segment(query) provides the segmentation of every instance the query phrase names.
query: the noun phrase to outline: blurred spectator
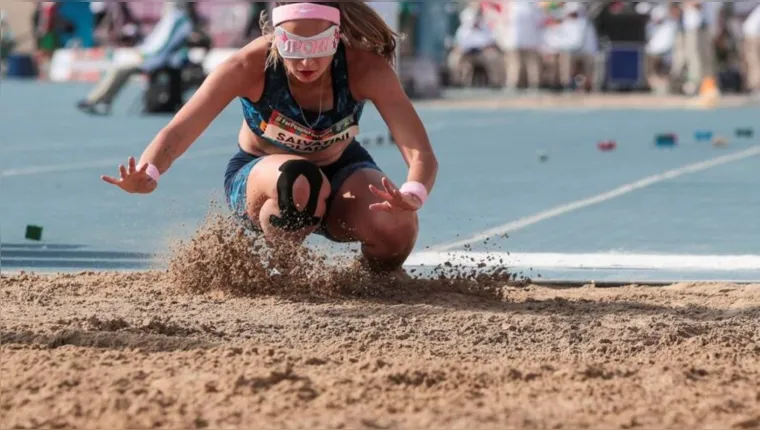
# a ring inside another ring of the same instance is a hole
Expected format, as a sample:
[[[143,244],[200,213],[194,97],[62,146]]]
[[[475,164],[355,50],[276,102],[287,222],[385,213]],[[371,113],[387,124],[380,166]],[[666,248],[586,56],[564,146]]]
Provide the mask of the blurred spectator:
[[[453,48],[449,54],[448,61],[451,80],[456,84],[470,87],[474,84],[475,72],[479,69],[484,70],[488,84],[493,87],[501,86],[503,71],[503,56],[497,46],[491,30],[487,27],[483,18],[483,13],[477,2],[472,2],[462,12],[460,16],[460,25],[455,35]]]
[[[64,33],[70,33],[74,31],[74,27],[72,23],[64,18],[59,13],[57,2],[48,2],[38,1],[33,16],[33,20],[34,36],[37,48],[36,57],[37,63],[43,78],[47,75],[48,66],[54,53],[60,47],[60,36]]]
[[[541,2],[542,6],[542,16],[543,26],[541,36],[541,41],[538,49],[542,68],[542,76],[541,80],[543,85],[555,90],[560,90],[565,86],[560,83],[559,61],[560,53],[564,41],[564,37],[561,24],[563,16],[561,7],[553,2]]]
[[[0,10],[0,61],[5,60],[8,55],[14,50],[16,45],[16,41],[15,36],[8,22],[7,17],[4,11]]]
[[[672,53],[677,34],[679,30],[679,24],[666,5],[657,5],[650,10],[650,21],[647,30],[647,44],[645,49],[646,55],[646,77],[649,87],[654,91],[662,93],[666,93],[670,91],[669,84],[670,68],[672,60]]]
[[[109,1],[105,2],[90,2],[90,10],[92,11],[95,21],[96,34],[100,44],[110,46],[124,46],[131,47],[137,45],[142,38],[142,34],[139,21],[133,14],[128,1]]]
[[[585,13],[584,7],[581,2],[566,2],[563,9],[564,17],[561,25],[561,36],[563,41],[560,48],[559,65],[560,84],[566,89],[578,87],[588,90],[593,79],[594,61],[598,48],[598,42],[595,27]]]
[[[518,88],[522,73],[526,74],[526,87],[534,91],[540,89],[541,79],[541,63],[538,49],[541,42],[541,28],[543,24],[543,13],[538,4],[531,0],[517,0],[501,3],[504,10],[505,22],[499,24],[504,26],[504,30],[500,32],[499,45],[505,53],[507,88],[512,91]]]
[[[738,93],[744,91],[746,86],[743,74],[745,70],[743,63],[741,29],[734,26],[734,18],[735,14],[734,3],[728,2],[721,7],[713,10],[715,17],[711,32],[713,38],[715,70],[718,85],[721,91]]]
[[[712,5],[706,5],[711,2],[692,1],[672,6],[674,14],[679,16],[680,27],[674,43],[671,76],[675,84],[686,94],[696,94],[701,84],[706,77],[715,76],[715,47],[713,39],[716,21],[716,8]]]
[[[755,5],[754,9],[749,13],[742,26],[743,39],[743,54],[746,64],[746,88],[755,95],[760,94],[760,5]]]
[[[93,16],[93,22],[95,27],[100,26],[103,21],[107,16],[108,2],[102,1],[90,1],[90,10]]]
[[[106,112],[110,112],[111,105],[132,75],[139,73],[150,73],[161,68],[168,66],[180,68],[187,55],[183,50],[195,28],[192,18],[197,18],[193,2],[175,1],[166,1],[161,19],[139,48],[140,56],[136,60],[113,65],[103,78],[90,93],[85,100],[80,101],[77,106],[82,110],[88,113],[95,113],[101,105]]]

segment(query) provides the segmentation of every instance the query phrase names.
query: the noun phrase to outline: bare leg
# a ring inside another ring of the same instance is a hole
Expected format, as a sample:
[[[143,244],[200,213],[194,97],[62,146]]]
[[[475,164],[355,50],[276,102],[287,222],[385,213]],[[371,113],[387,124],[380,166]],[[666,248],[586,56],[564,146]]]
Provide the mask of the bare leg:
[[[361,242],[363,255],[369,264],[380,270],[392,270],[400,268],[413,250],[418,234],[418,218],[416,212],[379,212],[369,210],[370,204],[381,202],[369,189],[370,183],[382,189],[383,172],[372,169],[360,169],[348,178],[342,186],[332,202],[330,211],[325,220],[328,231],[336,240],[346,242],[356,241]]]
[[[286,162],[293,160],[304,160],[300,157],[289,155],[269,155],[260,160],[250,171],[246,185],[246,212],[251,221],[262,230],[267,240],[271,243],[275,243],[285,240],[290,242],[299,243],[316,230],[319,225],[307,226],[296,229],[284,229],[272,224],[273,217],[283,217],[278,198],[278,182],[282,173],[279,168]],[[307,208],[312,191],[310,183],[305,176],[299,176],[294,182],[291,189],[293,203],[300,212]],[[330,183],[321,171],[322,179],[316,209],[312,215],[315,217],[323,218],[326,210],[326,201],[330,193]]]

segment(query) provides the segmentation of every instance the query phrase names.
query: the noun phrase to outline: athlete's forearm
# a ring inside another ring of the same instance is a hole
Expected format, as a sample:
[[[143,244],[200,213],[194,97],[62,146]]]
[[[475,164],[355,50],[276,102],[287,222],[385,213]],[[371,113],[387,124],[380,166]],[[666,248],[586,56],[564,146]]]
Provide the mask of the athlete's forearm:
[[[140,159],[140,164],[147,163],[154,164],[158,169],[161,174],[164,174],[171,166],[176,159],[186,150],[189,145],[184,141],[183,137],[172,128],[165,128],[160,131],[149,145],[145,149]]]
[[[438,163],[436,157],[431,153],[414,156],[409,162],[409,172],[407,178],[408,181],[420,182],[425,185],[426,189],[430,193],[434,186],[438,170]]]

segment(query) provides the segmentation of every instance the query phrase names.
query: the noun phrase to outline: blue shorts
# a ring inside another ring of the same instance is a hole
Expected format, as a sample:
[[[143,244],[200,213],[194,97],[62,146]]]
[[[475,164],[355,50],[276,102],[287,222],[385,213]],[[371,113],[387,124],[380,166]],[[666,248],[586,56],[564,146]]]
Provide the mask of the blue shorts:
[[[246,199],[247,182],[251,171],[258,161],[262,160],[265,156],[256,156],[240,149],[229,161],[225,175],[224,184],[227,203],[238,219],[250,230],[259,232],[262,230],[249,217],[246,210]],[[330,182],[331,192],[328,198],[326,215],[329,212],[331,202],[346,180],[359,169],[369,168],[381,171],[371,156],[355,139],[347,147],[338,160],[331,164],[320,168]],[[315,232],[329,239],[334,240],[327,232],[323,222]]]

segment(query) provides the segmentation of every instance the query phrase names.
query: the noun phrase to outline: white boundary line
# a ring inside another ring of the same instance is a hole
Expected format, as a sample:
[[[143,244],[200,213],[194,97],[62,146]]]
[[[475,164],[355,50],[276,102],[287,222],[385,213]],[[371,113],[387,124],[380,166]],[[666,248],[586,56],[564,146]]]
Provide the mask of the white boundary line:
[[[466,245],[470,245],[492,237],[516,231],[548,219],[553,218],[616,198],[646,187],[687,174],[709,169],[721,165],[760,155],[760,146],[754,146],[745,150],[732,154],[716,157],[711,159],[669,170],[628,183],[609,191],[590,197],[565,204],[483,231],[465,239],[431,246],[428,251],[435,252],[445,252]]]
[[[760,255],[700,255],[678,254],[635,254],[613,253],[586,253],[574,254],[558,253],[452,252],[445,253],[437,252],[420,252],[411,255],[406,262],[405,266],[436,266],[447,262],[459,267],[494,267],[546,269],[581,269],[592,270],[607,269],[611,270],[622,269],[696,271],[760,271]]]
[[[703,255],[681,254],[637,254],[615,253],[543,253],[469,252],[455,251],[446,253],[434,252],[420,252],[412,254],[403,265],[408,268],[421,267],[434,267],[449,263],[456,268],[485,268],[502,267],[510,269],[525,268],[536,270],[557,269],[574,270],[644,270],[648,272],[661,271],[692,272],[760,272],[760,255]],[[90,263],[102,262],[106,264],[135,264],[148,266],[161,260],[158,254],[156,258],[146,259],[81,258],[9,257],[1,259],[4,263],[47,262],[54,266],[58,262],[67,262]],[[341,254],[337,256],[349,256]]]

